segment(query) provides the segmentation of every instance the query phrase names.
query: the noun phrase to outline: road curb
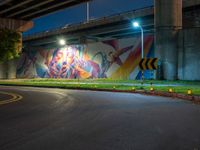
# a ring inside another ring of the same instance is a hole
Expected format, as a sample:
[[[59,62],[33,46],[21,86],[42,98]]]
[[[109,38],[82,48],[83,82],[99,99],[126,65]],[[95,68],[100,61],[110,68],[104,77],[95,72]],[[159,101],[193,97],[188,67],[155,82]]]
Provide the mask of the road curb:
[[[57,88],[62,89],[79,90],[83,90],[96,91],[109,92],[113,92],[128,93],[132,93],[148,95],[155,96],[169,97],[173,98],[177,98],[185,100],[190,101],[196,104],[200,104],[200,96],[193,95],[189,95],[177,93],[171,92],[173,93],[168,92],[154,91],[138,90],[125,90],[109,89],[102,89],[92,88],[94,89],[88,88],[80,88],[76,87],[72,88],[60,87],[53,86],[55,87],[49,86],[45,86],[29,85],[12,85],[4,84],[0,84],[0,85],[5,86],[17,86],[30,87],[47,88]]]
[[[197,104],[200,104],[200,96],[190,95],[183,94],[177,93],[162,92],[158,91],[151,91],[153,92],[146,91],[145,93],[152,95],[159,96],[168,97],[177,98],[190,101]]]

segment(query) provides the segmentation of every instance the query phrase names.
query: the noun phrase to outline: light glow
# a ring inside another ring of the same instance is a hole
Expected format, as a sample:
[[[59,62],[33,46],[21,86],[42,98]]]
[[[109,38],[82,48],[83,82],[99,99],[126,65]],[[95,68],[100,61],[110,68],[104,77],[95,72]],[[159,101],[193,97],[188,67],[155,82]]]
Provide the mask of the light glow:
[[[133,22],[133,27],[137,28],[141,26],[140,25],[138,22]]]
[[[62,46],[66,45],[66,41],[64,39],[60,39],[59,42],[60,45]]]

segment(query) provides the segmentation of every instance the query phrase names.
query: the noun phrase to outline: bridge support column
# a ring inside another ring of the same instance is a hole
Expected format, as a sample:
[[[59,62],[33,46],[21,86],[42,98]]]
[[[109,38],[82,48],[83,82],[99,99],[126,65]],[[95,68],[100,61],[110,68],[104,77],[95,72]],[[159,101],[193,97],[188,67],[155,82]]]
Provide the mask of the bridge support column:
[[[162,74],[158,75],[162,78],[160,79],[173,80],[177,79],[177,75],[178,69],[177,70],[178,62],[178,32],[182,27],[182,0],[154,0],[155,6],[155,23],[156,35],[155,33],[156,39],[156,53],[161,62]]]
[[[14,60],[9,60],[9,61],[5,63],[1,63],[0,66],[0,79],[15,79],[16,77],[17,64],[18,60],[16,59],[12,59]]]
[[[7,65],[5,63],[1,63],[0,66],[0,79],[6,79],[7,77]]]
[[[30,29],[33,27],[33,23],[32,21],[16,20],[12,19],[0,18],[0,29],[7,29],[14,30],[21,34],[21,33]],[[15,59],[16,60],[11,60],[2,64],[0,64],[0,79],[12,79],[16,78],[16,74],[17,60]],[[19,42],[16,46],[16,51],[19,52],[21,51],[22,45],[22,35],[21,38]]]
[[[17,65],[17,60],[15,59],[11,60],[8,62],[7,78],[10,79],[16,79],[16,75]]]

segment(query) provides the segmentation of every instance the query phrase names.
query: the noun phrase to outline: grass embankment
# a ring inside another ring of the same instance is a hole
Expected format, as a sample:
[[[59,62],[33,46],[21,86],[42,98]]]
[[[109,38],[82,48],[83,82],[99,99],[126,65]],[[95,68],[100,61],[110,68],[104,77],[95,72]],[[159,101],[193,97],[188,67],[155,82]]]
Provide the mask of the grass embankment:
[[[17,80],[0,80],[0,84],[3,85],[24,85],[28,86],[47,87],[54,87],[70,89],[95,89],[122,90],[126,91],[141,90],[145,90],[149,91],[151,87],[153,87],[156,91],[160,91],[167,92],[171,88],[174,92],[187,94],[187,90],[191,88],[193,95],[200,95],[200,81],[168,81],[150,80],[146,80],[144,81],[144,85],[141,84],[141,81],[137,80],[122,80],[102,79],[80,79],[82,80],[74,79],[19,79]],[[151,85],[152,82],[152,86]]]

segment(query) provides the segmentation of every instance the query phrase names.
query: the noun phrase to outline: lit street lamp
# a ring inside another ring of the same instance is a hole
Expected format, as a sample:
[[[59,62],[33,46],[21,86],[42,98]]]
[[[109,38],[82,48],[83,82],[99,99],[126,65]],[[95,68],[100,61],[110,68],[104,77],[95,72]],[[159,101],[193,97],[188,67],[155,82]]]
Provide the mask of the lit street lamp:
[[[62,46],[66,45],[66,41],[64,39],[60,39],[59,42],[60,45]]]
[[[134,28],[139,28],[141,31],[141,57],[143,60],[144,56],[144,31],[142,27],[138,22],[134,21],[132,25],[133,25]],[[144,77],[144,72],[142,69],[142,83],[143,85]]]
[[[142,53],[141,57],[144,58],[144,32],[142,27],[139,23],[135,21],[134,23],[133,21],[133,27],[135,28],[139,28],[141,31],[141,53]]]

